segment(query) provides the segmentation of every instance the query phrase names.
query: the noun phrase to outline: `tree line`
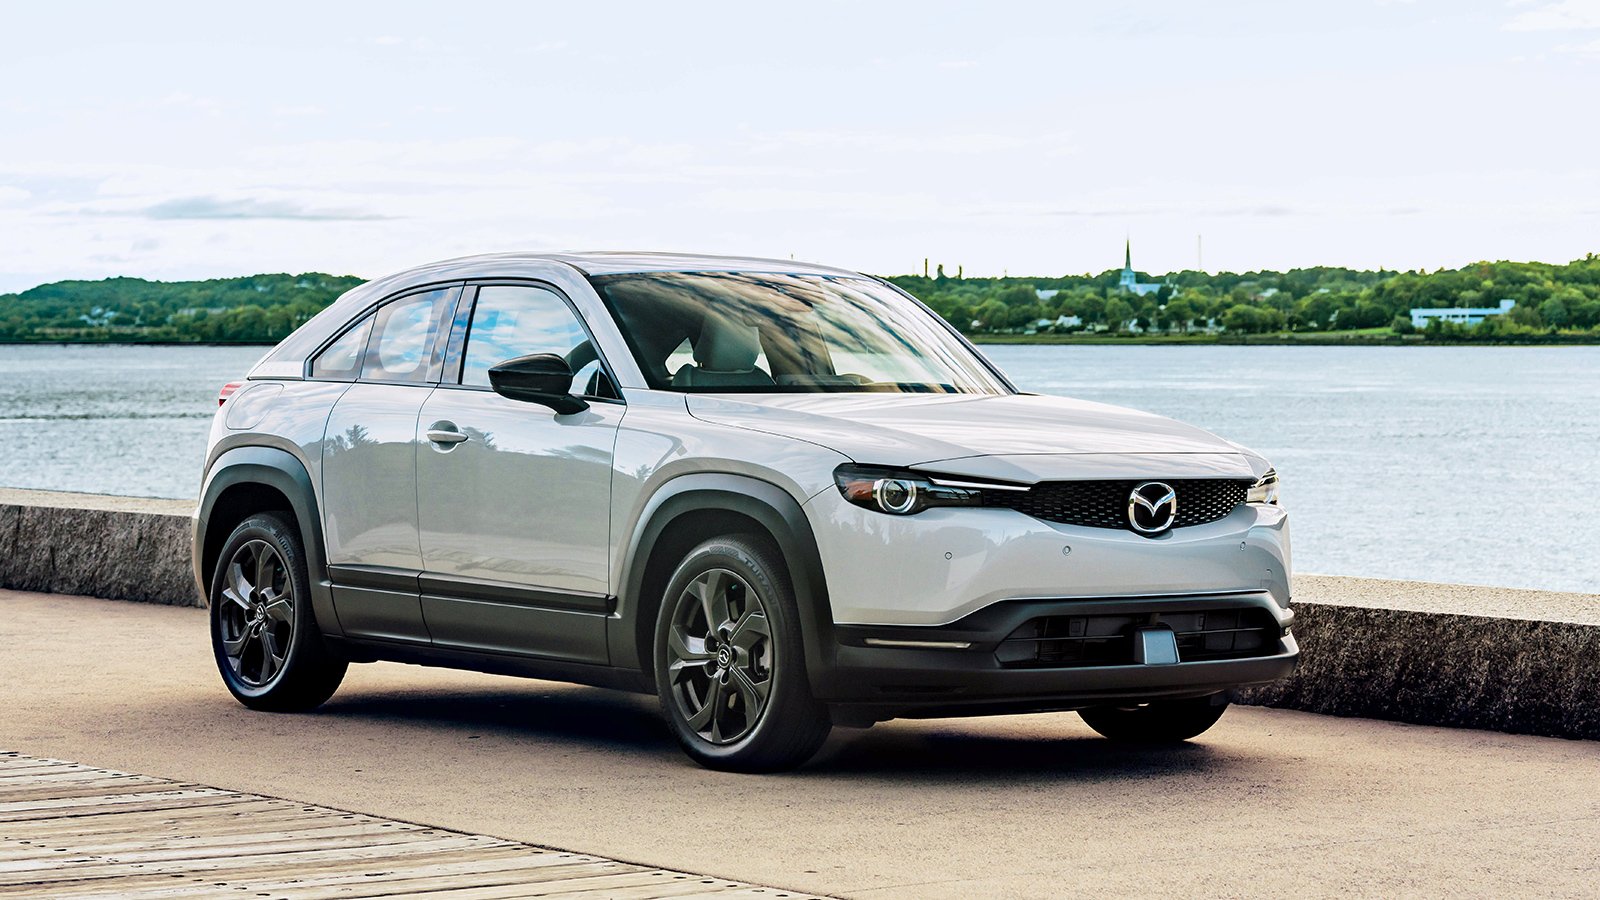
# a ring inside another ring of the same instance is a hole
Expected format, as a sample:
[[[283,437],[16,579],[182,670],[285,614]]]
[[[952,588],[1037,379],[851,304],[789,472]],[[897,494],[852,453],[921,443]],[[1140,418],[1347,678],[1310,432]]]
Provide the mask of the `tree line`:
[[[297,275],[276,274],[182,282],[163,282],[124,277],[93,281],[59,281],[14,294],[0,295],[0,341],[112,341],[276,343],[364,278],[306,273]]]
[[[1551,332],[1600,332],[1600,256],[1593,254],[1567,264],[1481,262],[1460,268],[1431,271],[1366,271],[1332,267],[1238,273],[1175,272],[1160,279],[1161,289],[1142,297],[1119,288],[1120,270],[1052,278],[951,278],[941,268],[934,276],[896,276],[889,280],[918,297],[962,331],[972,334],[1048,333],[1085,330],[1185,332],[1209,330],[1240,334],[1284,332],[1332,332],[1378,329],[1405,334],[1411,331],[1411,308],[1495,307],[1506,298],[1516,303],[1509,315],[1469,331],[1446,323],[1429,327],[1437,335],[1455,338],[1527,335]],[[1158,280],[1144,273],[1138,273],[1140,283]]]
[[[1600,256],[1593,254],[1567,264],[1482,262],[1456,269],[1406,272],[1325,267],[1240,273],[1175,272],[1160,279],[1161,289],[1142,297],[1119,289],[1120,270],[1054,277],[969,278],[948,276],[941,267],[933,276],[893,276],[888,279],[918,297],[962,331],[973,335],[1052,333],[1084,331],[1253,334],[1370,331],[1409,334],[1411,308],[1492,307],[1507,299],[1516,301],[1511,313],[1470,329],[1447,324],[1430,325],[1427,336],[1446,340],[1507,339],[1571,336],[1600,338]],[[363,279],[306,272],[164,283],[134,278],[57,282],[0,297],[0,341],[276,342]],[[1139,272],[1141,283],[1157,280]]]

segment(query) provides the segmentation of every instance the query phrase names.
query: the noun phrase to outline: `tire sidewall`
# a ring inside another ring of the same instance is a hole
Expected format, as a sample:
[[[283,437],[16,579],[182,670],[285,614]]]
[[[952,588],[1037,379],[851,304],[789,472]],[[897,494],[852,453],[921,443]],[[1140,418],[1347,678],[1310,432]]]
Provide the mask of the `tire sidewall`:
[[[778,744],[784,739],[782,716],[812,706],[794,592],[782,569],[775,566],[776,550],[742,536],[711,539],[688,553],[670,579],[659,607],[653,641],[654,676],[663,710],[676,736],[693,758],[709,766],[742,767],[741,759],[762,757],[779,750]],[[667,635],[680,597],[687,585],[704,571],[720,567],[736,573],[758,592],[772,631],[772,686],[766,706],[754,729],[739,741],[724,745],[711,744],[688,726],[674,699],[667,671]]]
[[[219,555],[208,596],[210,632],[214,658],[225,685],[234,696],[243,702],[269,698],[281,686],[293,679],[304,655],[302,648],[314,630],[309,599],[309,577],[302,547],[297,533],[291,525],[279,516],[269,513],[250,516],[232,532]],[[229,603],[222,595],[231,558],[244,544],[253,540],[263,540],[273,547],[284,561],[292,589],[293,627],[284,665],[265,685],[249,685],[234,673],[222,645],[220,617],[225,604]]]

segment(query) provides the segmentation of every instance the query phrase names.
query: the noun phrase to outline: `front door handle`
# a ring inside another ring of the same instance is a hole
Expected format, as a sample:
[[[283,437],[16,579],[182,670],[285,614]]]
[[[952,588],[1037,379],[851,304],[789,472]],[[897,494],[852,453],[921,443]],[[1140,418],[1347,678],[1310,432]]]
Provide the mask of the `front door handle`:
[[[432,443],[448,446],[454,445],[468,440],[468,435],[460,431],[453,423],[446,421],[434,422],[425,433],[426,438]]]

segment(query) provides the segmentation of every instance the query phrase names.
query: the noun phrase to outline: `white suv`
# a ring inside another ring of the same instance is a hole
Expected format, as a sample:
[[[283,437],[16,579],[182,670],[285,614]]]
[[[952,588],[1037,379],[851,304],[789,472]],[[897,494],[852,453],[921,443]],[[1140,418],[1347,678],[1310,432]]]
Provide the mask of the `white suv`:
[[[852,272],[780,261],[649,254],[505,254],[431,264],[356,287],[281,343],[224,395],[214,423],[194,535],[194,562],[223,682],[247,706],[281,711],[314,707],[332,695],[350,662],[398,660],[655,692],[687,753],[705,766],[750,771],[793,767],[811,756],[835,724],[862,726],[888,718],[1075,709],[1100,733],[1122,740],[1185,740],[1219,718],[1234,687],[1284,677],[1298,659],[1289,606],[1289,531],[1272,468],[1259,455],[1193,427],[1129,409],[1022,393],[942,319],[891,284]]]

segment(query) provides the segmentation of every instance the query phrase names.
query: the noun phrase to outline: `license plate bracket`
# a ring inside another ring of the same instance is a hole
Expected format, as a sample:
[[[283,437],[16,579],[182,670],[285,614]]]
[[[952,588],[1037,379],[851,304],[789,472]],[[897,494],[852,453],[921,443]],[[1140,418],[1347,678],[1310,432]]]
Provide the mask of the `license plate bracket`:
[[[1179,658],[1175,632],[1167,625],[1154,625],[1136,628],[1134,634],[1134,658],[1136,663],[1146,665],[1170,665],[1179,663]]]

